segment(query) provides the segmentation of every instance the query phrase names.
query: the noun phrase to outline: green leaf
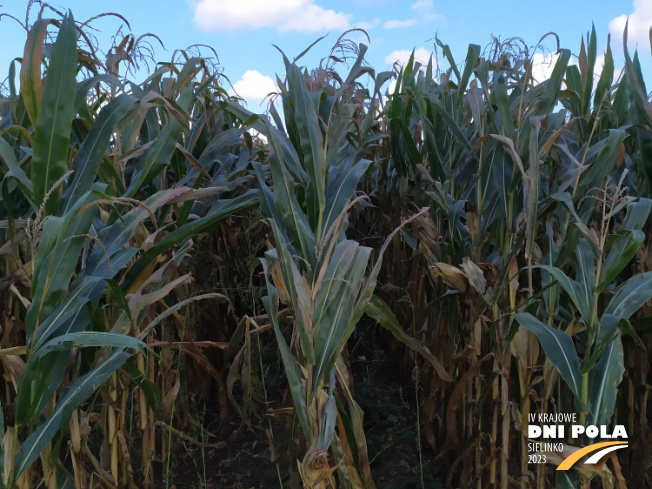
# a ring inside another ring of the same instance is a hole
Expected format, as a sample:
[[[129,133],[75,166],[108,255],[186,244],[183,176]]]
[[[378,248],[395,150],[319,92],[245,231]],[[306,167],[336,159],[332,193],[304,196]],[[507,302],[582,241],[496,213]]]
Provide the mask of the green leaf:
[[[609,99],[611,88],[613,83],[614,67],[613,55],[610,46],[610,39],[609,37],[606,52],[604,58],[604,62],[601,74],[595,91],[594,100],[594,108],[598,108],[601,110],[597,113],[601,115],[603,103],[605,111],[611,109],[610,98]]]
[[[126,197],[132,197],[151,181],[169,165],[172,156],[182,132],[183,126],[176,117],[170,116],[158,135],[151,145],[146,148],[137,165],[134,169],[129,185],[125,194]],[[188,110],[193,94],[192,88],[187,88],[180,96],[178,102],[180,109],[184,111]]]
[[[336,384],[335,368],[332,368],[329,380],[328,391],[328,399],[324,408],[322,428],[317,440],[317,448],[323,451],[328,451],[335,433],[335,429],[337,418],[337,413],[336,402],[334,392],[334,388]]]
[[[506,85],[505,76],[501,75],[494,78],[494,93],[496,97],[499,112],[502,123],[502,131],[496,128],[502,135],[512,140],[515,138],[515,132]]]
[[[418,164],[421,164],[423,159],[413,139],[413,137],[407,125],[403,119],[396,116],[389,121],[390,129],[391,141],[395,151],[407,154],[412,169]],[[403,147],[398,143],[403,142]]]
[[[140,371],[135,364],[134,359],[131,358],[123,364],[122,369],[129,377],[144,393],[148,404],[154,409],[158,406],[161,396],[161,392],[158,386],[147,378],[145,373]]]
[[[550,273],[559,283],[569,296],[580,313],[587,327],[591,322],[592,310],[589,304],[589,299],[585,296],[583,288],[581,284],[565,275],[563,271],[556,267],[548,265],[535,265],[534,267],[543,269]]]
[[[20,75],[21,94],[26,111],[33,126],[36,126],[37,120],[37,116],[43,93],[43,82],[41,76],[41,67],[43,60],[43,56],[44,40],[47,33],[47,27],[54,22],[50,19],[37,19],[31,27],[25,46]]]
[[[600,359],[604,353],[622,331],[628,331],[631,327],[627,319],[617,317],[610,314],[604,314],[600,320],[600,327],[590,358],[583,363],[582,368],[582,373],[588,373]]]
[[[467,90],[467,86],[474,69],[480,56],[481,47],[479,45],[469,44],[465,61],[465,66],[459,84],[457,94],[457,101],[460,105]]]
[[[597,54],[597,38],[594,24],[592,26],[592,30],[589,38],[587,39],[588,43],[588,56],[586,64],[586,70],[582,74],[584,85],[582,95],[582,114],[588,114],[590,106],[592,90],[594,81],[593,78]],[[579,67],[583,67],[581,63]]]
[[[314,267],[316,263],[315,253],[316,241],[312,230],[295,194],[295,182],[290,173],[286,168],[285,161],[280,159],[276,153],[270,155],[270,166],[274,187],[274,199],[277,210],[283,221],[282,227],[290,239],[293,246],[300,248],[302,257],[309,267]],[[270,141],[275,148],[278,146],[274,137]],[[307,271],[312,275],[312,270]]]
[[[40,362],[32,362],[28,361],[19,382],[15,401],[16,425],[25,426],[39,417],[53,396],[65,375],[71,354],[63,352],[53,352],[41,358]]]
[[[329,180],[326,198],[326,210],[323,221],[322,237],[326,234],[353,196],[356,190],[358,183],[371,164],[371,160],[358,160],[358,161],[349,167],[332,166],[329,170]]]
[[[68,294],[62,304],[51,313],[47,317],[39,327],[38,332],[34,337],[34,341],[29,343],[26,367],[20,379],[16,399],[16,423],[23,425],[39,416],[54,394],[63,379],[70,357],[68,353],[52,350],[47,355],[38,353],[44,344],[57,335],[81,331],[86,328],[90,321],[90,311],[85,305],[89,302],[97,304],[105,287],[100,278],[96,277],[87,277]]]
[[[46,195],[67,170],[71,128],[74,115],[74,106],[77,64],[76,29],[72,14],[68,14],[63,20],[51,53],[49,66],[45,79],[41,103],[36,120],[34,142],[34,151],[31,168],[31,178],[34,188],[34,200],[40,206]],[[56,212],[58,192],[54,190],[45,205],[45,216]]]
[[[594,239],[593,236],[584,222],[578,215],[574,205],[572,199],[571,195],[567,192],[561,193],[556,193],[551,196],[551,198],[559,202],[563,203],[570,212],[573,218],[574,218],[575,224],[582,233],[589,241],[593,242]]]
[[[277,225],[275,221],[270,221],[274,236],[276,248],[267,252],[266,255],[277,260],[281,268],[283,279],[289,295],[296,318],[297,328],[301,342],[302,351],[305,356],[308,363],[315,364],[315,355],[313,343],[308,335],[309,322],[313,319],[309,317],[310,311],[310,301],[308,288],[306,279],[301,275],[295,262],[288,249],[285,237]]]
[[[541,116],[547,115],[553,111],[558,102],[565,71],[566,71],[571,54],[570,50],[561,48],[559,56],[555,64],[555,66],[549,79],[545,81],[545,91],[539,100],[536,115]]]
[[[439,99],[436,95],[427,93],[423,95],[430,101],[437,112],[441,115],[445,122],[448,130],[450,130],[457,140],[470,150],[472,146],[453,117]]]
[[[359,245],[356,241],[345,240],[336,245],[328,263],[321,286],[315,300],[314,328],[315,354],[315,367],[313,371],[313,379],[312,392],[315,392],[320,382],[334,364],[337,356],[340,352],[339,346],[347,339],[349,321],[353,313],[354,306],[359,295],[369,259],[371,249]]]
[[[618,392],[618,387],[622,379],[624,369],[622,345],[620,335],[617,335],[608,347],[605,353],[598,362],[591,370],[589,374],[589,390],[590,412],[587,418],[587,423],[593,425],[607,425],[611,423],[613,413]]]
[[[581,296],[585,299],[588,309],[592,315],[594,301],[593,292],[595,285],[596,273],[593,253],[588,243],[585,239],[580,239],[575,250],[576,254],[576,278],[581,288]],[[587,324],[590,328],[592,325],[592,316]]]
[[[622,230],[616,234],[616,239],[603,265],[600,280],[600,282],[595,289],[596,293],[601,291],[613,282],[629,263],[641,247],[645,239],[645,233],[638,230]]]
[[[79,112],[82,108],[86,106],[89,90],[97,85],[99,86],[100,82],[104,82],[115,87],[119,87],[122,84],[119,78],[109,74],[101,74],[93,76],[82,81],[77,84],[75,95],[75,111]]]
[[[53,338],[39,348],[33,355],[36,361],[52,351],[68,351],[74,348],[99,347],[113,347],[125,349],[135,349],[142,352],[149,349],[146,344],[139,339],[127,335],[108,332],[86,331],[80,331],[61,335]]]
[[[39,324],[60,304],[68,290],[69,283],[78,264],[78,259],[86,242],[86,235],[98,211],[95,206],[85,210],[85,206],[99,198],[91,192],[105,188],[100,184],[96,184],[84,196],[77,201],[64,217],[58,217],[52,216],[45,221],[41,238],[37,251],[31,288],[32,303],[26,314],[27,337],[31,342]]]
[[[644,272],[646,273],[636,275],[632,277],[620,286],[609,303],[605,312],[607,314],[611,314],[617,317],[628,319],[652,297],[652,272]]]
[[[533,252],[538,220],[538,207],[540,184],[540,169],[538,151],[538,144],[540,124],[540,119],[537,117],[530,117],[530,123],[531,129],[529,141],[529,167],[527,173],[528,178],[525,181],[523,187],[526,200],[525,204],[526,220],[526,250],[525,255],[527,259],[532,256]]]
[[[14,153],[14,149],[2,138],[0,138],[0,156],[5,164],[7,170],[19,183],[27,199],[32,200],[33,188],[32,183],[25,173],[19,165]]]
[[[151,248],[141,255],[137,262],[130,267],[125,278],[125,283],[130,284],[139,276],[151,261],[155,259],[164,251],[197,234],[205,232],[211,229],[224,219],[234,213],[254,208],[258,205],[258,192],[254,189],[242,195],[231,199],[224,199],[215,204],[205,216],[187,223],[173,231],[167,235]]]
[[[623,36],[623,49],[625,57],[625,69],[631,88],[633,99],[640,112],[644,117],[647,124],[652,126],[652,105],[649,101],[643,80],[631,59],[628,49],[628,22],[626,24]]]
[[[109,143],[114,131],[115,126],[126,114],[136,101],[134,97],[126,94],[122,94],[102,108],[98,118],[94,123],[88,135],[73,158],[72,167],[74,172],[72,181],[66,190],[63,197],[64,213],[70,208],[93,183],[103,158],[109,147]]]
[[[635,202],[631,202],[627,204],[627,214],[621,229],[613,238],[611,236],[608,243],[609,249],[609,253],[602,268],[602,273],[600,278],[600,282],[596,288],[596,292],[600,291],[610,284],[620,273],[627,265],[635,255],[643,244],[645,238],[645,234],[641,230],[647,221],[649,215],[652,208],[652,200],[642,198]]]
[[[622,146],[624,140],[627,134],[623,129],[609,129],[608,135],[606,139],[606,143],[594,161],[583,174],[579,180],[575,195],[584,195],[585,192],[597,185],[601,185],[606,175],[610,175],[614,170],[617,158]]]
[[[112,279],[106,279],[108,286],[112,293],[114,298],[121,310],[125,312],[130,320],[133,321],[130,308],[125,297],[124,292],[116,281]],[[108,296],[107,301],[108,303]]]
[[[73,411],[89,398],[105,380],[129,358],[130,354],[120,349],[115,351],[111,356],[87,374],[79,378],[68,387],[61,398],[57,401],[51,414],[45,422],[40,426],[25,440],[16,456],[14,468],[14,476],[18,477],[36,460],[43,449],[52,439],[60,429],[69,419]]]
[[[300,140],[301,151],[303,155],[303,165],[306,169],[309,177],[308,193],[314,193],[319,208],[314,210],[315,214],[322,215],[325,208],[326,170],[324,159],[324,144],[320,122],[311,94],[307,89],[304,76],[295,64],[288,68],[288,83],[295,109],[294,116]]]
[[[37,332],[34,336],[33,350],[38,350],[44,343],[54,336],[65,331],[71,331],[79,317],[83,315],[83,308],[88,301],[97,303],[105,287],[100,277],[88,276],[83,279],[77,286],[68,291],[68,294],[59,306],[50,313],[39,326]]]
[[[418,341],[404,331],[393,312],[382,299],[374,294],[366,305],[364,309],[365,314],[376,320],[379,324],[390,332],[396,338],[407,346],[412,350],[420,355],[430,363],[441,380],[449,382],[453,380],[446,370],[443,364],[425,347]]]
[[[287,136],[286,133],[274,127],[267,119],[261,118],[256,118],[251,124],[252,128],[266,136],[270,142],[274,147],[279,159],[285,162],[289,171],[304,185],[308,185],[308,175],[302,167],[296,150]],[[243,121],[249,121],[255,114],[242,107],[238,104],[230,102],[224,104],[224,110],[234,115]]]
[[[140,223],[151,217],[150,212],[154,212],[171,201],[192,191],[185,187],[177,187],[158,192],[145,200],[143,204],[131,210],[119,220],[105,227],[97,235],[103,246],[95,246],[87,261],[86,271],[87,275],[103,276],[100,270],[109,269],[109,260],[111,264],[110,268],[114,268],[112,263],[117,253],[121,251],[132,237],[136,229]],[[104,278],[112,277],[115,273]]]
[[[571,337],[567,333],[551,327],[537,319],[529,313],[518,313],[513,315],[517,322],[522,326],[536,335],[544,350],[550,360],[559,371],[562,377],[580,404],[582,404],[581,395],[581,391],[582,377],[580,369],[580,363]]]
[[[298,418],[308,444],[312,444],[313,436],[307,414],[305,390],[305,381],[298,368],[292,353],[285,340],[278,324],[278,306],[279,298],[277,290],[269,279],[269,274],[271,266],[271,262],[267,259],[261,259],[264,269],[267,287],[269,295],[262,298],[263,304],[273,325],[274,331],[286,374],[295,409],[295,414]]]

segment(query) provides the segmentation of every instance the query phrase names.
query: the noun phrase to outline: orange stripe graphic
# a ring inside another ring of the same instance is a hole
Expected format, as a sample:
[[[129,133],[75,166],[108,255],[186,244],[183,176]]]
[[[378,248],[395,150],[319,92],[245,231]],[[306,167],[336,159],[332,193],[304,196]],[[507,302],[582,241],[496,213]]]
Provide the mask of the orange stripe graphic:
[[[571,468],[577,461],[586,455],[599,450],[605,447],[616,445],[621,445],[626,446],[628,442],[616,441],[611,442],[603,442],[587,446],[582,448],[578,450],[568,457],[558,466],[557,470],[567,470]]]

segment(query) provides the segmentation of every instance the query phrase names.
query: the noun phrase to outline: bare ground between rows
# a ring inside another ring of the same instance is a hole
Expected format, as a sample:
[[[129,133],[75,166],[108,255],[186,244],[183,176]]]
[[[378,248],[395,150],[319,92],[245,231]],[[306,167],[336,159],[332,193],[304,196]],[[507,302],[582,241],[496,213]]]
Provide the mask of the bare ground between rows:
[[[442,476],[443,469],[437,465],[433,451],[424,440],[418,447],[415,387],[409,372],[402,372],[390,359],[378,343],[382,340],[372,330],[361,329],[349,341],[349,357],[354,377],[356,399],[365,413],[365,428],[373,479],[378,489],[437,489],[443,487],[438,481]],[[289,431],[286,416],[263,417],[250,416],[247,423],[233,422],[229,428],[231,433],[222,439],[228,444],[224,449],[199,448],[185,442],[178,456],[176,466],[169,478],[171,488],[182,489],[250,489],[287,487],[290,460],[286,456],[281,456],[278,465],[272,462],[270,447],[270,421],[276,452],[282,451],[288,442]],[[279,385],[277,390],[267,390],[271,408],[281,407],[284,390]],[[215,426],[217,415],[208,413],[204,424]]]

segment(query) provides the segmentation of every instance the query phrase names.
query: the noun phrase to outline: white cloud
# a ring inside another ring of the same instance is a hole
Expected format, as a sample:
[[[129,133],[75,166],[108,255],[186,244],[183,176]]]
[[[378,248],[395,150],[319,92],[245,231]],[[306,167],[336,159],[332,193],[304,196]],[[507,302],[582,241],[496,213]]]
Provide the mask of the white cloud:
[[[431,22],[437,20],[442,20],[445,18],[440,14],[436,14],[433,4],[433,0],[418,0],[410,7],[415,10],[419,19],[424,22]]]
[[[402,28],[409,27],[418,23],[427,23],[439,20],[444,20],[444,17],[440,14],[436,13],[433,3],[433,0],[418,0],[411,5],[411,9],[415,11],[416,16],[405,20],[394,19],[384,22],[383,27],[386,29]]]
[[[273,79],[268,76],[266,76],[255,70],[248,70],[243,75],[239,81],[234,84],[233,91],[251,105],[261,105],[267,95],[278,90]]]
[[[194,19],[199,28],[205,31],[234,31],[240,28],[250,28],[273,27],[281,31],[295,31],[305,33],[312,33],[332,29],[339,30],[348,29],[351,15],[324,8],[316,4],[314,0],[241,0],[236,2],[229,0],[201,0],[196,4]]]
[[[411,55],[412,51],[408,50],[395,50],[385,57],[385,63],[391,66],[397,61],[401,66],[405,66],[409,60]],[[415,50],[415,60],[419,62],[425,66],[433,54],[426,49],[421,47]],[[433,59],[433,66],[435,65],[435,61]]]
[[[417,22],[417,18],[413,18],[405,20],[400,20],[394,19],[383,22],[383,28],[388,29],[401,28],[408,27],[413,25]]]
[[[652,1],[648,0],[633,0],[633,11],[629,14],[628,37],[628,47],[633,48],[637,46],[639,50],[647,50],[650,45],[649,30],[652,25]],[[622,40],[625,27],[628,19],[627,15],[623,14],[611,20],[609,24],[609,29],[611,34],[615,40]]]
[[[559,57],[559,53],[552,53],[545,55],[542,53],[535,53],[533,57],[533,61],[532,74],[534,79],[538,84],[550,78]],[[595,61],[593,77],[593,85],[592,90],[595,91],[604,66],[605,56],[604,54],[598,54]],[[571,59],[569,62],[569,66],[578,64],[577,59]],[[562,82],[562,88],[566,88],[565,82]]]
[[[356,23],[356,27],[364,30],[367,31],[380,24],[381,20],[378,18],[374,18],[372,22],[364,22],[364,21]]]
[[[594,68],[594,77],[596,77],[596,83],[597,85],[597,81],[602,73],[603,67],[604,69],[605,55],[603,54],[599,54],[596,56],[596,60]]]
[[[396,78],[392,78],[388,87],[386,93],[392,95],[394,94],[396,88],[397,80]]]
[[[538,52],[534,54],[532,61],[532,76],[537,83],[540,83],[547,79],[551,76],[559,55],[560,54],[554,53],[546,55]]]

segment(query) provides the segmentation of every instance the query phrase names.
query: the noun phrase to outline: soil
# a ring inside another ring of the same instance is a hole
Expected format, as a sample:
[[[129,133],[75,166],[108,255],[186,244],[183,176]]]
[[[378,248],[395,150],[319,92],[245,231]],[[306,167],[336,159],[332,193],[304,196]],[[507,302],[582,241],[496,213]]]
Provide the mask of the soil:
[[[401,376],[398,366],[393,364],[377,342],[386,342],[386,338],[377,338],[378,331],[369,327],[358,330],[349,342],[349,357],[355,381],[355,397],[365,414],[365,427],[373,479],[378,489],[438,489],[444,487],[437,481],[444,476],[437,466],[433,452],[424,439],[419,451],[416,410],[415,387],[409,373]],[[222,438],[228,445],[222,449],[205,448],[202,456],[202,449],[186,442],[178,454],[169,487],[173,489],[270,489],[287,487],[287,480],[289,457],[281,455],[278,465],[272,462],[269,439],[270,418],[266,416],[259,417],[251,415],[244,426],[235,420],[230,427],[231,434]],[[287,442],[288,430],[286,416],[271,417],[271,425],[277,453],[282,451]],[[283,393],[280,379],[277,393],[268,388],[268,399],[277,399],[270,404],[280,407]],[[212,420],[213,414],[208,413],[205,420]]]

